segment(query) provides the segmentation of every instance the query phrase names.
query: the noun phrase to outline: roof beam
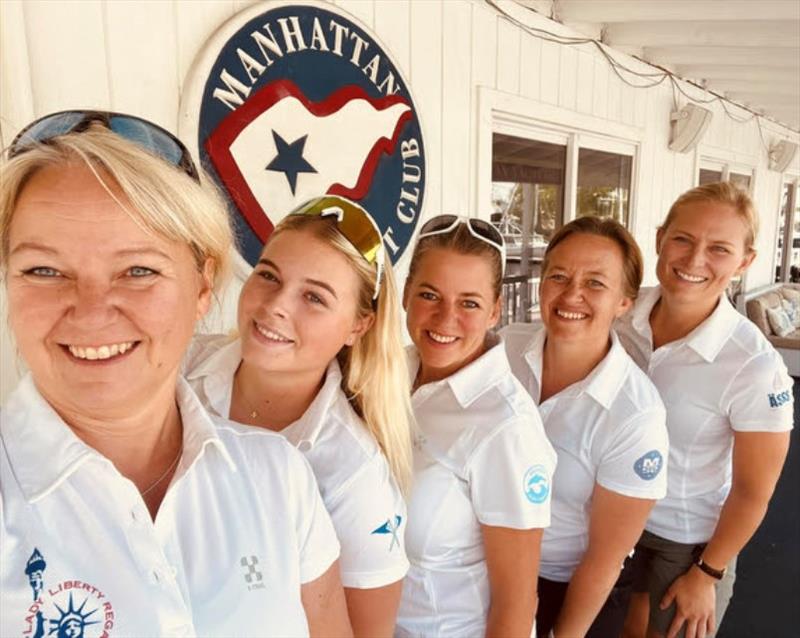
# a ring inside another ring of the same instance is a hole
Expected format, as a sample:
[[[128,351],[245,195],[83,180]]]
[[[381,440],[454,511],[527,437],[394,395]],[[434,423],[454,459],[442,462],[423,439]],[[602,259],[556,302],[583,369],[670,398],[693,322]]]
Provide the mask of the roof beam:
[[[611,24],[606,28],[604,42],[612,46],[621,45],[640,45],[644,43],[651,47],[682,46],[729,46],[735,42],[738,47],[765,47],[800,48],[800,31],[796,22],[788,21],[782,22],[762,20],[754,20],[747,23],[731,21],[707,22],[685,22],[675,21],[653,22],[631,22]]]
[[[771,82],[795,86],[800,82],[797,71],[789,69],[774,69],[754,67],[727,66],[717,65],[707,65],[702,63],[694,65],[676,65],[676,73],[682,78],[698,80],[706,80],[710,83],[716,80],[729,80],[751,82]]]
[[[725,1],[713,0],[696,0],[691,3],[659,0],[561,0],[555,5],[557,18],[562,21],[594,22],[613,23],[637,21],[645,22],[656,21],[675,21],[694,22],[707,20],[712,21],[748,21],[765,19],[796,21],[800,20],[800,4],[791,0],[729,0]]]
[[[693,64],[700,60],[705,64],[737,65],[746,66],[800,68],[800,51],[792,49],[775,47],[754,47],[742,48],[731,46],[688,46],[654,47],[646,46],[643,52],[646,60],[661,64]]]
[[[796,115],[800,116],[800,102],[796,96],[784,95],[779,95],[757,92],[729,92],[728,97],[735,101],[750,105],[751,106],[756,105],[765,108],[790,108],[794,106]]]
[[[768,80],[757,81],[753,80],[741,80],[715,79],[708,82],[708,88],[716,92],[733,93],[761,93],[779,96],[795,96],[799,110],[800,108],[800,85],[789,83],[778,83]]]

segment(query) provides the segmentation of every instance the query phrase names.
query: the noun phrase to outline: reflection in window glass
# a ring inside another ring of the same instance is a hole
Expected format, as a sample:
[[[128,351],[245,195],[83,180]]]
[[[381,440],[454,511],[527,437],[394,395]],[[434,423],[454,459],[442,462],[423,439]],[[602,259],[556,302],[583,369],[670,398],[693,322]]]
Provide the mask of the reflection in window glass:
[[[729,177],[729,181],[737,186],[743,190],[749,192],[750,186],[750,176],[748,175],[734,173],[730,173]]]
[[[590,149],[579,149],[576,217],[593,216],[615,219],[627,227],[629,216],[629,199],[631,180],[632,157]]]
[[[722,181],[722,172],[717,170],[703,169],[701,168],[699,172],[699,177],[698,184],[701,185],[718,182]]]
[[[530,321],[533,309],[538,305],[537,295],[541,261],[548,242],[563,220],[564,181],[566,162],[566,146],[499,134],[493,134],[492,178],[492,221],[503,234],[507,248],[506,281],[503,292],[504,300],[503,324],[513,321]]]

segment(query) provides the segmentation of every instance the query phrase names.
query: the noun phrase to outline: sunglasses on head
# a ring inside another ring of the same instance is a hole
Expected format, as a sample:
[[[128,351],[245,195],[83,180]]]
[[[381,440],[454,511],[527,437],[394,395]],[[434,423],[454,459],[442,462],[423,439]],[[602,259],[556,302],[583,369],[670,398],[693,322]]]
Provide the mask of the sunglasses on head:
[[[114,112],[87,110],[70,110],[53,113],[38,119],[27,126],[15,137],[9,149],[8,155],[9,159],[21,154],[39,144],[45,144],[53,138],[71,133],[85,132],[92,124],[99,123],[116,134],[174,166],[181,169],[199,183],[199,174],[189,152],[180,140],[160,126],[138,117]]]
[[[452,233],[460,224],[465,224],[470,234],[477,239],[493,247],[500,253],[501,261],[501,274],[505,275],[506,249],[502,234],[490,223],[484,220],[476,218],[449,214],[443,214],[432,218],[423,225],[418,236],[418,241],[431,236]]]
[[[384,269],[385,251],[380,230],[375,221],[364,208],[347,199],[337,196],[326,196],[311,200],[293,211],[291,215],[302,215],[315,216],[334,219],[338,229],[345,238],[350,242],[367,262],[376,266],[376,277],[373,297],[373,301],[378,299]]]

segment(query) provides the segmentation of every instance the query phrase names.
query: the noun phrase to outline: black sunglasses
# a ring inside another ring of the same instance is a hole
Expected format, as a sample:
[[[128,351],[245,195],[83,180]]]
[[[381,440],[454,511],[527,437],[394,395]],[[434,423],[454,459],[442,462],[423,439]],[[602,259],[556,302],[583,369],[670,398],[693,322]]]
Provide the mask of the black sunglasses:
[[[160,126],[139,117],[113,112],[86,110],[70,110],[50,114],[36,120],[27,126],[15,137],[8,151],[9,159],[21,154],[39,144],[44,144],[58,136],[86,131],[92,124],[99,123],[118,135],[171,164],[181,169],[199,183],[199,174],[189,152],[180,140]]]

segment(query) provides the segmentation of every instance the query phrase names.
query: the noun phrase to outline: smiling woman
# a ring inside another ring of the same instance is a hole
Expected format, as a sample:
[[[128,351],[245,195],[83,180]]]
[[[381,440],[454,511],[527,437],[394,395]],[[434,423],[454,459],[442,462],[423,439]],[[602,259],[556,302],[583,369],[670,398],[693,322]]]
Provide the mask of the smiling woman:
[[[381,233],[366,210],[344,198],[328,196],[313,199],[283,219],[270,237],[253,272],[243,286],[238,307],[238,337],[199,336],[185,361],[187,378],[211,412],[260,429],[278,432],[301,451],[312,466],[342,547],[341,570],[350,619],[356,636],[375,638],[392,635],[402,579],[408,567],[403,542],[406,514],[401,488],[407,486],[410,470],[410,437],[407,378],[403,364],[398,308],[391,266],[385,263]]]
[[[502,235],[485,221],[442,214],[423,225],[412,257],[404,292],[408,331],[415,345],[407,351],[413,387],[412,403],[419,430],[414,452],[414,483],[409,505],[408,552],[412,565],[404,585],[397,631],[399,637],[530,636],[533,627],[536,604],[536,578],[542,529],[550,522],[550,490],[555,454],[546,439],[534,404],[513,376],[502,344],[490,331],[499,319],[501,282],[505,256]]]
[[[264,635],[264,626],[279,634],[303,635],[324,625],[346,636],[349,631],[337,568],[338,545],[311,472],[303,458],[279,437],[247,432],[222,419],[211,419],[179,374],[181,358],[226,266],[232,242],[225,208],[214,192],[201,187],[187,154],[165,157],[155,139],[171,141],[169,148],[180,151],[182,144],[145,120],[117,114],[73,111],[42,118],[23,132],[0,169],[0,262],[8,295],[10,325],[30,373],[9,398],[0,421],[0,590],[0,634],[63,632],[95,625],[103,609],[105,630],[127,635],[208,634]],[[147,135],[133,135],[120,124],[133,123]],[[230,577],[231,565],[245,569],[240,578]],[[63,584],[82,582],[80,592]],[[261,562],[270,564],[269,573],[258,569]]]
[[[631,581],[620,574],[620,567],[640,535],[650,508],[665,492],[667,443],[664,409],[655,387],[625,352],[612,328],[614,321],[628,311],[636,297],[642,277],[642,258],[638,246],[621,223],[585,216],[564,226],[554,234],[545,254],[540,288],[541,324],[511,324],[503,332],[514,373],[530,393],[540,410],[546,434],[558,453],[558,466],[554,475],[553,524],[544,533],[537,628],[538,636],[586,636],[593,638],[620,635],[631,590]]]

